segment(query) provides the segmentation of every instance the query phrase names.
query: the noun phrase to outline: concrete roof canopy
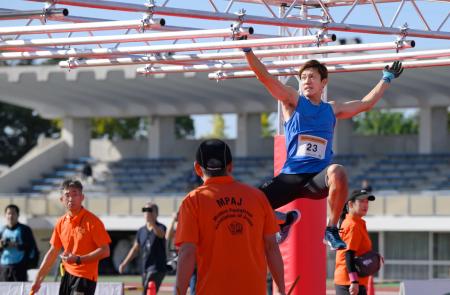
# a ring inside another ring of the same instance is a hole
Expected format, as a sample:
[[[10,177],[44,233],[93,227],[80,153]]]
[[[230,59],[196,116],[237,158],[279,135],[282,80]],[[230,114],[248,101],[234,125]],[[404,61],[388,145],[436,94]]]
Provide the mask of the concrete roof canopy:
[[[208,80],[205,73],[165,75],[143,77],[136,74],[134,66],[85,69],[70,72],[53,66],[0,67],[0,100],[36,110],[45,118],[76,117],[80,118],[105,116],[112,117],[129,117],[154,115],[167,116],[216,113],[252,113],[276,111],[276,103],[257,79],[246,79],[226,80],[217,82]],[[376,106],[383,108],[419,108],[425,106],[450,106],[450,97],[448,93],[448,81],[450,81],[450,67],[435,67],[420,69],[406,69],[402,76],[393,82],[391,89],[386,93],[384,99]],[[362,98],[380,78],[380,72],[358,72],[354,73],[330,74],[328,92],[330,100],[342,101]],[[289,83],[297,88],[295,79],[291,79]]]

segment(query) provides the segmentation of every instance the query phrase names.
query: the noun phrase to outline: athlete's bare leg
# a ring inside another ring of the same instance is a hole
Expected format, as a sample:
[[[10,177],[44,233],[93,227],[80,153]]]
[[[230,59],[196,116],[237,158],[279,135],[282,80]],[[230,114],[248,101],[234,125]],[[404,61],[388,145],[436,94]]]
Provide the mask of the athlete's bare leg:
[[[328,198],[328,202],[330,209],[330,214],[328,222],[328,226],[336,226],[337,224],[348,195],[348,182],[346,173],[344,167],[336,164],[333,164],[328,167],[327,172],[327,178],[329,190]]]

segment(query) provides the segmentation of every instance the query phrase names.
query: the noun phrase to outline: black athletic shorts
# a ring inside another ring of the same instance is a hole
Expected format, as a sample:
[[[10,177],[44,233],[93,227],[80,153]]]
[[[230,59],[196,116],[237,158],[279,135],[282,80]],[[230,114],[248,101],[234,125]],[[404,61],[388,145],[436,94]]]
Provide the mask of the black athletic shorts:
[[[349,287],[351,286],[345,285],[335,285],[335,287],[336,295],[350,295],[349,291]],[[367,295],[367,291],[365,287],[366,286],[360,285],[359,284],[359,288],[358,295]]]
[[[327,180],[326,174],[327,168],[318,173],[288,174],[281,173],[259,187],[264,192],[274,210],[289,203],[298,198],[321,199],[326,198],[328,194]]]
[[[60,286],[59,291],[59,295],[94,295],[96,287],[96,282],[88,279],[79,277],[72,275],[66,271],[62,277]]]

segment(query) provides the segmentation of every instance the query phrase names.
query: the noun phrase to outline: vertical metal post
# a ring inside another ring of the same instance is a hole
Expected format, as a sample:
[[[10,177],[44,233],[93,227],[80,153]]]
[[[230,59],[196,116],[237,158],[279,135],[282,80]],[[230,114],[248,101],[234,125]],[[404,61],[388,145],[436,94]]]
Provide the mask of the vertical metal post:
[[[430,231],[429,233],[428,231],[428,248],[429,246],[428,253],[429,251],[428,260],[428,279],[433,279],[434,267],[434,252],[433,254],[434,246],[434,238],[433,240],[434,233]]]
[[[277,128],[276,135],[280,135],[284,134],[284,130],[283,126],[284,122],[282,111],[282,106],[280,101],[277,101]],[[283,17],[287,8],[283,5],[282,4],[279,8],[279,17]],[[285,28],[280,26],[278,29],[280,37],[285,35]],[[284,83],[286,82],[284,77],[278,77],[278,80]],[[279,56],[279,60],[283,59]]]
[[[378,244],[379,253],[384,257],[386,257],[385,248],[385,233],[384,231],[380,231],[378,235],[379,235]],[[385,276],[385,271],[386,263],[385,266],[380,268],[378,280],[379,279],[382,280],[384,280]],[[387,264],[389,264],[388,262]]]

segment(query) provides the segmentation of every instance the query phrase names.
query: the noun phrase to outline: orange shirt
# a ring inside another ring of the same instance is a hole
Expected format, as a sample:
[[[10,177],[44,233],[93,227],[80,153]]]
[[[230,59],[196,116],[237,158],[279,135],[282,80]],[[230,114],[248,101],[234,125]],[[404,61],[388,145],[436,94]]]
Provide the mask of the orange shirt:
[[[351,283],[346,265],[345,257],[345,253],[347,250],[351,250],[355,251],[355,256],[360,256],[372,250],[372,243],[368,234],[365,221],[360,217],[347,214],[346,217],[342,223],[341,228],[340,235],[342,239],[347,245],[347,249],[343,250],[338,250],[336,253],[336,264],[334,278],[335,285],[350,285]],[[359,277],[359,284],[367,287],[369,277]]]
[[[260,190],[238,182],[230,176],[222,176],[208,179],[205,184],[190,192],[182,202],[179,213],[179,221],[176,233],[176,245],[180,246],[184,243],[194,243],[197,247],[196,260],[198,272],[197,294],[216,295],[265,294],[267,264],[263,236],[275,234],[279,230],[273,211],[264,195]]]
[[[66,251],[80,256],[85,255],[95,250],[100,247],[111,243],[111,239],[106,231],[104,226],[100,219],[86,209],[82,208],[78,214],[71,217],[68,213],[57,220],[50,242],[51,245],[58,250],[62,248]],[[98,261],[92,261],[94,262],[81,263],[80,265],[63,263],[65,271],[75,276],[86,278],[90,280],[97,281],[98,275]]]

